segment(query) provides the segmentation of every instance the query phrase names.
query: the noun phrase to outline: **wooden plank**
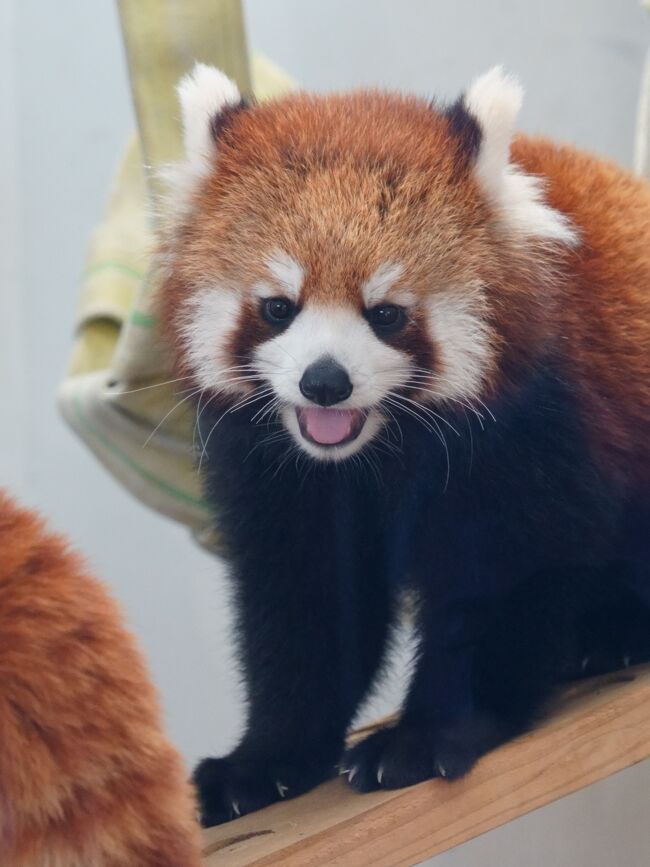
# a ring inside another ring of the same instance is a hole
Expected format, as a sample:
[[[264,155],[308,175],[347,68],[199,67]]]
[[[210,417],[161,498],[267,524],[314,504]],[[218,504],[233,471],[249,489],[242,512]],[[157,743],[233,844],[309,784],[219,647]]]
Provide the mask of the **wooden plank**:
[[[304,867],[409,867],[636,763],[650,755],[650,665],[572,687],[561,694],[535,730],[484,757],[467,777],[454,782],[433,780],[408,789],[359,795],[351,791],[341,780],[333,780],[302,797],[282,803],[205,832],[204,861],[206,867],[240,867],[244,865]]]

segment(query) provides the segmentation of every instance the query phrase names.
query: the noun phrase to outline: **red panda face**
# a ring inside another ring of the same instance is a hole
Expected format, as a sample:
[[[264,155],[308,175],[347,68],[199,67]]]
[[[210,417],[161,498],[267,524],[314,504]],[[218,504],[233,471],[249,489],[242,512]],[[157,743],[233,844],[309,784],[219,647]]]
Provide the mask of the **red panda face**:
[[[186,192],[164,246],[165,270],[161,307],[177,346],[181,366],[206,391],[259,408],[260,421],[277,415],[300,448],[317,459],[340,460],[354,454],[377,437],[394,411],[416,412],[426,421],[431,404],[471,405],[484,392],[498,365],[500,337],[495,328],[489,286],[504,279],[504,246],[520,246],[528,236],[571,242],[571,230],[564,218],[543,203],[537,183],[508,164],[512,104],[521,98],[517,85],[497,72],[479,79],[462,102],[443,112],[418,99],[372,93],[322,98],[301,95],[251,109],[241,105],[234,85],[215,70],[201,66],[180,85],[188,160],[180,177]]]

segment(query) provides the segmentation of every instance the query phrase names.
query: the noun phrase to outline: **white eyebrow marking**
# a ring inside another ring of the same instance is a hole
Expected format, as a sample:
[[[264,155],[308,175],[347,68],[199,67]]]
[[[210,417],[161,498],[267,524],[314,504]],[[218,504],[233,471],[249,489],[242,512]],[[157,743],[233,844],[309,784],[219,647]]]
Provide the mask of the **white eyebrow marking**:
[[[404,266],[398,263],[384,263],[374,273],[362,286],[362,294],[366,308],[370,308],[388,299],[387,297],[394,284],[404,273]],[[401,289],[391,294],[390,300],[397,303],[407,306],[415,301],[415,295],[407,290]]]
[[[298,301],[304,276],[304,271],[300,264],[284,251],[277,250],[267,259],[267,266],[271,275],[280,285],[284,295],[294,302]],[[264,290],[271,287],[266,287],[261,283],[256,288],[257,295],[261,295]],[[261,297],[270,297],[267,293]]]

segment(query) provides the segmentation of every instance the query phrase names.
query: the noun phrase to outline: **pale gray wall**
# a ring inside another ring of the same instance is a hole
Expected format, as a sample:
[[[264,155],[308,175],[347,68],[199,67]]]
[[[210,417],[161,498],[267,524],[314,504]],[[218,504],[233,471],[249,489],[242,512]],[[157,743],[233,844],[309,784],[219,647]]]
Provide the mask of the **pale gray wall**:
[[[0,394],[18,422],[25,403],[23,396],[24,366],[22,356],[21,301],[17,292],[8,288],[15,286],[19,276],[18,224],[15,218],[18,200],[16,128],[17,124],[16,73],[16,47],[12,38],[15,22],[13,5],[6,0],[0,0],[0,132],[0,234]],[[0,479],[7,484],[20,485],[22,481],[21,434],[19,423],[11,424],[0,424]]]
[[[0,428],[0,481],[10,482],[26,502],[40,507],[81,546],[121,600],[143,644],[164,699],[170,731],[190,761],[209,751],[227,749],[236,737],[241,720],[240,694],[229,656],[227,590],[220,568],[193,545],[184,531],[138,505],[112,481],[60,422],[52,399],[69,350],[69,336],[86,238],[99,216],[116,158],[133,122],[115,10],[110,0],[0,0],[1,81],[0,196],[4,212],[15,210],[0,235],[0,390],[3,412]],[[645,15],[633,0],[503,0],[427,2],[423,0],[250,0],[246,5],[251,45],[271,56],[308,88],[329,89],[377,83],[453,97],[472,76],[498,61],[520,74],[528,89],[521,126],[558,136],[630,164],[637,93],[648,30]],[[647,763],[434,860],[441,867],[642,867],[650,862],[650,824],[647,819],[650,767]],[[394,700],[400,688],[394,683],[387,695]]]

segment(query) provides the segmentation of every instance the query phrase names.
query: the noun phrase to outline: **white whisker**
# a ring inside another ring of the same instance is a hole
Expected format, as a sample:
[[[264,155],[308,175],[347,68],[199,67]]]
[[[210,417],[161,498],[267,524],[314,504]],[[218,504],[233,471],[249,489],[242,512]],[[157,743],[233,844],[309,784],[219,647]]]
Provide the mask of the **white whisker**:
[[[201,388],[196,388],[176,403],[163,417],[158,423],[147,437],[142,446],[142,449],[146,447],[169,416],[185,402],[193,397],[201,391]]]
[[[112,391],[115,391],[116,393],[121,395],[132,394],[155,388],[166,386],[193,378],[190,375],[155,383],[137,388],[133,389],[116,391],[119,381],[113,385],[106,386]]]
[[[393,392],[389,392],[389,396],[385,396],[384,400],[390,402],[399,409],[411,415],[422,424],[426,428],[437,435],[445,451],[447,467],[447,471],[444,490],[446,492],[450,478],[450,458],[448,446],[442,430],[437,422],[435,418],[429,418],[431,425],[416,411],[402,402],[404,400],[403,396],[397,395]],[[425,409],[418,404],[414,404],[420,409]]]
[[[203,446],[199,461],[198,470],[200,472],[202,468],[203,460],[207,452],[209,442],[215,430],[226,415],[230,414],[268,396],[272,391],[271,386],[266,386],[262,393],[253,396],[249,394],[225,410],[219,417],[210,430]]]

